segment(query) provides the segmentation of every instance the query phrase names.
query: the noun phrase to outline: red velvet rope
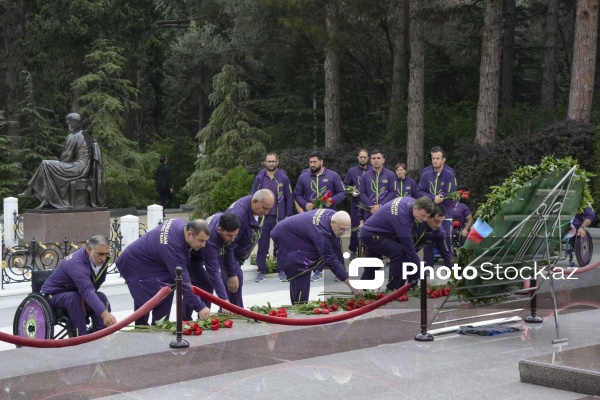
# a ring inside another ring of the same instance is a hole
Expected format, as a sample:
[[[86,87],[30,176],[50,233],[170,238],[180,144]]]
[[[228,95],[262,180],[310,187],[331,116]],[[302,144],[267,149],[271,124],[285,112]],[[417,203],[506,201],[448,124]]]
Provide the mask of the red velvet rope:
[[[61,340],[47,339],[34,339],[11,335],[6,333],[0,332],[0,341],[11,343],[20,346],[43,348],[59,348],[83,344],[96,340],[111,334],[125,327],[150,311],[167,296],[172,292],[171,288],[167,286],[161,289],[157,294],[136,311],[132,314],[116,324],[96,332],[90,334]]]
[[[570,275],[571,273],[576,274],[584,273],[600,266],[600,261],[593,264],[591,264],[584,267],[574,268],[569,268],[555,267],[551,270],[554,272],[561,272],[565,274],[569,274]]]
[[[400,297],[411,288],[411,284],[406,284],[397,290],[374,302],[358,309],[336,315],[331,315],[326,317],[312,318],[285,318],[267,315],[251,311],[232,304],[221,299],[197,287],[192,286],[192,291],[197,295],[218,305],[223,308],[248,318],[260,321],[265,322],[283,325],[308,326],[313,325],[318,325],[342,321],[359,316],[376,309]]]

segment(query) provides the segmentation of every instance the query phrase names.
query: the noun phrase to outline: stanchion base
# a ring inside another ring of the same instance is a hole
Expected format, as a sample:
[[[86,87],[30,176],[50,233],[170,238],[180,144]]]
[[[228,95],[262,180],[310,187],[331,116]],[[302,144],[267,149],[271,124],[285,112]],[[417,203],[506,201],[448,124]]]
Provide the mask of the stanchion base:
[[[189,342],[186,342],[188,341],[182,339],[180,340],[174,339],[170,344],[170,348],[180,349],[183,348],[188,348],[189,346]]]
[[[415,336],[414,340],[419,341],[423,341],[421,342],[428,341],[433,341],[434,339],[433,335],[432,335],[428,333],[422,334],[424,333],[420,333],[416,335]]]
[[[523,319],[527,323],[543,323],[543,319],[540,317],[536,315],[537,316],[529,316]]]

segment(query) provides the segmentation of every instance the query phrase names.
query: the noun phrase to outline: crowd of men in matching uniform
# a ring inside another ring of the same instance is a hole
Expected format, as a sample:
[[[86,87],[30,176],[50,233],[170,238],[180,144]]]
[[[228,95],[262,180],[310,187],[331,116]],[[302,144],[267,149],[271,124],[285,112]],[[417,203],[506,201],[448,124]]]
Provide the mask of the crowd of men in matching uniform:
[[[211,305],[193,293],[189,286],[197,286],[232,304],[243,307],[243,274],[241,266],[257,246],[257,283],[265,281],[266,261],[272,239],[277,258],[280,281],[289,281],[290,297],[293,304],[309,301],[310,281],[322,280],[324,265],[357,296],[363,292],[351,286],[342,253],[340,237],[350,230],[350,257],[356,257],[362,242],[366,257],[389,258],[387,289],[395,290],[408,283],[415,284],[417,275],[403,276],[402,263],[409,262],[419,265],[420,259],[417,253],[422,249],[425,265],[434,265],[434,248],[438,251],[445,265],[451,266],[453,227],[461,238],[466,237],[474,220],[466,205],[452,200],[449,195],[457,190],[456,174],[445,162],[445,154],[439,146],[431,149],[432,164],[423,170],[418,183],[406,175],[406,164],[397,164],[394,172],[384,167],[385,157],[382,151],[361,149],[357,155],[358,164],[349,169],[343,182],[339,174],[324,167],[323,157],[318,150],[309,154],[309,168],[302,172],[293,191],[288,176],[279,166],[279,157],[274,153],[266,154],[264,167],[255,178],[251,194],[238,199],[224,212],[188,222],[181,219],[169,219],[128,246],[116,261],[117,268],[124,279],[134,300],[136,310],[149,300],[163,287],[174,283],[178,266],[183,267],[184,319],[191,319],[195,311],[199,318],[209,318]],[[78,330],[78,334],[86,334],[85,316],[92,315],[92,330],[115,324],[107,298],[98,290],[105,277],[109,251],[107,238],[93,236],[86,248],[82,248],[61,262],[41,289],[54,306],[65,308]],[[152,323],[169,316],[172,303],[172,294],[152,310]],[[573,220],[585,229],[593,219],[591,212]],[[351,200],[350,213],[335,209],[349,193]],[[375,271],[366,267],[360,279],[374,279]],[[150,319],[148,313],[135,323],[146,326]]]

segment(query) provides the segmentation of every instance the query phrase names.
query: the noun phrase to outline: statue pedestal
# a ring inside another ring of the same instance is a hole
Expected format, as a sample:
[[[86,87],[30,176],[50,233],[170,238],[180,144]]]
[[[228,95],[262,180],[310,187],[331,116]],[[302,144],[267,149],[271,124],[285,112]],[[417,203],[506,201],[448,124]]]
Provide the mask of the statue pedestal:
[[[61,243],[65,238],[70,242],[79,242],[87,240],[96,234],[101,234],[108,238],[110,234],[110,211],[106,208],[88,208],[84,209],[54,209],[26,210],[23,215],[24,232],[23,237],[23,241],[27,243],[34,239],[39,243],[53,243],[57,242]]]

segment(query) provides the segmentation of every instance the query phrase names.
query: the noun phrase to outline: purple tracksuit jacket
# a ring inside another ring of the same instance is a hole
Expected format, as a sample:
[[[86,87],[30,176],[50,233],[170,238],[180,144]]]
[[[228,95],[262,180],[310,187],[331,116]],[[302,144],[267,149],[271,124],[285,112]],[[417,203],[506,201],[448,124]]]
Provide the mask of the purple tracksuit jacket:
[[[180,219],[169,219],[162,224],[151,230],[129,245],[123,252],[116,262],[117,267],[121,275],[129,286],[134,302],[138,302],[136,298],[142,296],[135,287],[146,284],[152,285],[158,282],[164,285],[175,283],[176,273],[176,267],[182,267],[183,293],[184,302],[195,311],[200,311],[206,306],[199,297],[192,293],[190,288],[191,284],[187,268],[190,257],[190,249],[185,241],[184,232],[187,221]]]
[[[580,227],[585,219],[592,221],[595,219],[595,214],[592,208],[593,207],[587,206],[589,207],[584,208],[583,212],[575,215],[571,223],[577,230]]]
[[[255,245],[257,244],[260,237],[260,228],[262,224],[262,218],[256,218],[252,211],[251,204],[252,196],[248,195],[239,199],[230,206],[226,212],[235,214],[240,219],[240,232],[232,244],[234,244],[234,255],[240,264],[249,257]],[[229,270],[227,275],[230,277],[234,275],[229,275]]]
[[[341,178],[336,172],[323,168],[322,172],[317,176],[310,170],[300,175],[293,193],[296,201],[302,209],[306,210],[307,203],[311,202],[318,197],[323,197],[327,191],[331,191],[334,204],[328,209],[337,210],[336,206],[342,202],[345,198],[345,190]]]
[[[443,196],[447,196],[448,194],[457,190],[456,176],[453,170],[445,164],[439,176],[434,170],[432,165],[430,165],[423,170],[419,181],[417,193],[418,197],[427,196],[433,200],[436,195],[440,194]],[[444,210],[446,214],[446,218],[451,218],[452,212],[452,199],[445,199],[439,204]]]
[[[281,169],[275,170],[274,179],[272,179],[268,176],[266,169],[262,169],[257,175],[254,180],[251,194],[252,194],[261,189],[268,189],[272,191],[276,200],[276,205],[269,211],[268,215],[276,215],[276,223],[288,216],[293,215],[293,196],[290,181],[286,173]]]
[[[360,183],[363,176],[367,171],[371,170],[371,166],[368,166],[364,169],[359,166],[361,165],[356,165],[348,170],[343,182],[345,186],[355,186],[357,190],[360,188]],[[360,201],[360,197],[351,197],[351,208],[357,208]]]
[[[374,205],[383,205],[397,197],[396,188],[396,182],[397,178],[393,172],[386,168],[384,166],[379,174],[372,169],[366,172],[362,177],[359,189],[360,195],[360,201],[364,207],[368,208]],[[363,219],[368,219],[372,214],[368,211],[361,208],[358,215],[362,215]]]
[[[105,280],[108,258],[96,276],[91,267],[91,262],[86,250],[86,247],[82,247],[62,260],[54,270],[42,286],[41,292],[46,295],[53,295],[65,292],[78,292],[85,303],[92,309],[95,314],[99,315],[107,309],[106,305],[97,295],[97,291]],[[69,310],[66,310],[69,315]]]
[[[397,197],[404,197],[409,196],[414,198],[418,198],[418,185],[415,180],[407,176],[403,179],[396,178],[396,188],[398,193]]]

